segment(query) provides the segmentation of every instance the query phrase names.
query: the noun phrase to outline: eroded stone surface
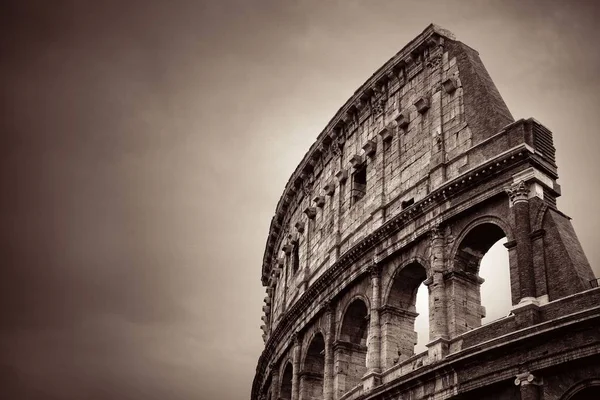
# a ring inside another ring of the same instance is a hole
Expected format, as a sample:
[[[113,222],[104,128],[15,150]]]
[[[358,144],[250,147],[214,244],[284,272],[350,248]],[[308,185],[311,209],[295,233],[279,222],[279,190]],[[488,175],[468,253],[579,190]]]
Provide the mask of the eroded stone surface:
[[[476,52],[442,29],[431,25],[369,79],[331,120],[289,180],[270,227],[261,276],[267,292],[263,329],[265,342],[253,386],[251,399],[454,399],[502,398],[555,399],[595,385],[598,371],[588,376],[582,371],[600,360],[600,289],[593,289],[594,276],[568,218],[555,207],[560,191],[551,132],[534,119],[514,121]],[[488,249],[502,237],[507,237],[513,311],[507,317],[481,327],[485,311],[480,299],[479,261]],[[426,353],[414,354],[416,336],[414,329],[416,288],[424,281],[429,291],[430,342]]]

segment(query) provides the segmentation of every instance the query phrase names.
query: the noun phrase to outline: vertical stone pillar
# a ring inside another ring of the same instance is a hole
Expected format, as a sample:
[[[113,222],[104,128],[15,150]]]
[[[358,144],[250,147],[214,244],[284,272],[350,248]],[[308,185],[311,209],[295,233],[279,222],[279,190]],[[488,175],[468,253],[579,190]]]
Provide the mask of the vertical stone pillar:
[[[337,340],[333,342],[334,360],[334,397],[335,400],[342,396],[348,386],[348,382],[349,356],[343,342]]]
[[[293,359],[292,361],[293,365],[292,388],[292,400],[299,400],[299,377],[300,369],[301,347],[301,339],[298,332],[293,335]]]
[[[514,220],[515,227],[514,238],[516,242],[517,261],[517,265],[519,273],[520,293],[520,300],[536,298],[535,277],[535,273],[533,267],[532,253],[530,235],[530,229],[529,202],[528,197],[529,189],[523,180],[506,189],[510,199]]]
[[[541,400],[543,399],[541,387],[542,383],[543,383],[541,379],[528,372],[517,374],[515,381],[514,380],[515,385],[519,386],[521,398],[521,400]]]
[[[334,219],[335,247],[335,260],[339,259],[340,252],[339,248],[340,246],[341,234],[340,236],[343,213],[343,202],[346,190],[345,185],[348,173],[343,167],[343,140],[345,133],[341,129],[337,134],[338,136],[332,140],[332,151],[337,160],[337,164],[338,166],[336,174],[336,178],[339,184],[339,187],[335,194],[337,198],[337,204],[336,215]]]
[[[334,372],[334,359],[333,342],[335,333],[334,332],[334,317],[331,302],[326,302],[323,306],[325,313],[325,320],[326,326],[324,338],[325,346],[324,362],[325,366],[323,384],[323,396],[324,400],[333,400],[334,388],[333,384]]]
[[[369,322],[367,357],[366,362],[367,372],[363,379],[363,384],[366,391],[380,384],[381,362],[380,363],[381,344],[380,311],[380,276],[381,266],[375,263],[368,269],[370,270],[372,295]]]
[[[431,232],[431,248],[430,263],[432,273],[430,277],[425,283],[428,287],[429,291],[429,318],[430,322],[428,350],[430,362],[439,361],[447,355],[448,351],[448,333],[447,300],[445,282],[443,273],[445,266],[444,243],[444,237],[438,226],[434,227]]]
[[[272,363],[270,366],[272,376],[271,379],[271,398],[274,399],[279,399],[280,395],[280,390],[279,392],[280,387],[279,382],[279,374],[278,367],[276,364]]]
[[[409,310],[401,309],[392,306],[386,305],[381,307],[380,315],[381,321],[381,366],[386,369],[411,357],[414,355],[414,347],[417,342],[417,334],[414,330],[414,322],[418,314]]]

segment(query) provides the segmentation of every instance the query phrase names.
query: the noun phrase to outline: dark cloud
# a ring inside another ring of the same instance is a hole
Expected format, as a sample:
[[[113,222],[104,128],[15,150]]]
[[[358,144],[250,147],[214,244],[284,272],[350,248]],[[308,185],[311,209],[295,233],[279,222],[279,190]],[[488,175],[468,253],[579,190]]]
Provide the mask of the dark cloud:
[[[478,50],[511,110],[518,117],[534,116],[554,130],[564,194],[560,204],[573,220],[596,272],[600,254],[594,245],[598,218],[590,214],[600,193],[594,177],[598,167],[598,106],[600,54],[596,48],[598,7],[580,2],[520,2],[270,1],[39,1],[10,1],[0,14],[0,132],[0,243],[0,262],[3,272],[0,287],[0,373],[10,381],[3,392],[20,399],[230,399],[247,397],[262,344],[259,329],[263,291],[258,280],[268,225],[286,180],[322,128],[353,91],[377,68],[432,21],[454,31],[460,39]]]

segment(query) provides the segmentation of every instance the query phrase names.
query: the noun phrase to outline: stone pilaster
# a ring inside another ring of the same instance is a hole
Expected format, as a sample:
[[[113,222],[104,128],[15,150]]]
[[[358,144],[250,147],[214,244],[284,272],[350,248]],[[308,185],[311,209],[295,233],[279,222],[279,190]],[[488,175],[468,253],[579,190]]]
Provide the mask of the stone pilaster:
[[[279,399],[280,395],[280,391],[278,366],[276,364],[272,363],[270,366],[271,372],[271,383],[272,387],[271,392],[271,398],[274,399]]]
[[[372,296],[369,323],[367,358],[366,362],[367,372],[363,379],[365,390],[369,389],[380,384],[381,362],[381,342],[380,311],[380,274],[381,266],[375,263],[369,268],[371,282]]]
[[[521,398],[521,400],[540,400],[544,397],[541,394],[541,386],[543,383],[542,379],[539,378],[528,372],[517,374],[515,381],[514,380],[515,385],[519,386]]]
[[[414,324],[415,318],[419,315],[415,312],[386,305],[381,308],[380,314],[381,322],[381,367],[387,369],[398,363],[400,363],[414,355],[414,347],[417,341],[417,335],[414,329]]]
[[[439,361],[447,355],[448,351],[448,332],[447,311],[446,306],[447,300],[445,282],[443,273],[445,266],[444,243],[444,237],[438,226],[434,227],[431,232],[431,248],[430,263],[432,273],[430,277],[425,283],[428,287],[429,291],[429,315],[430,325],[428,350],[430,362]]]
[[[323,306],[325,314],[325,320],[326,326],[324,338],[325,344],[325,352],[324,357],[325,364],[323,386],[323,396],[324,400],[333,400],[334,388],[333,382],[334,378],[334,360],[333,341],[335,336],[334,317],[331,302],[326,302]]]
[[[292,400],[299,400],[299,377],[300,369],[301,347],[301,340],[298,333],[295,333],[293,337],[293,365],[292,388]]]
[[[519,290],[519,301],[513,308],[517,326],[522,327],[530,326],[537,323],[539,319],[539,302],[537,298],[536,281],[535,271],[533,262],[530,221],[529,204],[529,186],[523,181],[519,181],[506,190],[510,199],[510,205],[512,209],[515,229],[514,236],[517,265],[516,270],[518,274]],[[511,272],[516,269],[511,267]]]
[[[535,280],[535,275],[533,267],[532,253],[530,235],[531,231],[530,227],[529,204],[528,194],[530,190],[523,180],[506,189],[510,199],[510,205],[512,209],[514,223],[515,227],[514,238],[516,242],[517,261],[517,265],[519,273],[520,293],[520,301],[536,297]]]

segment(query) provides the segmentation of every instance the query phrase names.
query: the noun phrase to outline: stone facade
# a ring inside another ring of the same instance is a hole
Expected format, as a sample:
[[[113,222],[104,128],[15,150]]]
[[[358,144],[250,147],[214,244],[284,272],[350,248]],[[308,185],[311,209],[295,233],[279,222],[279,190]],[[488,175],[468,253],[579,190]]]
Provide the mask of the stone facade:
[[[270,227],[262,269],[262,281],[266,291],[262,330],[265,342],[252,389],[252,399],[479,399],[575,399],[600,393],[600,290],[568,217],[555,208],[560,192],[551,131],[532,118],[515,122],[475,50],[456,40],[452,34],[432,24],[383,66],[342,107],[319,136],[286,185]],[[509,316],[482,326],[485,311],[480,299],[479,262],[488,249],[502,237],[507,238],[513,307]],[[423,282],[429,290],[429,342],[425,353],[415,354],[415,291]]]

